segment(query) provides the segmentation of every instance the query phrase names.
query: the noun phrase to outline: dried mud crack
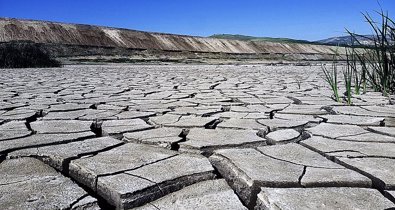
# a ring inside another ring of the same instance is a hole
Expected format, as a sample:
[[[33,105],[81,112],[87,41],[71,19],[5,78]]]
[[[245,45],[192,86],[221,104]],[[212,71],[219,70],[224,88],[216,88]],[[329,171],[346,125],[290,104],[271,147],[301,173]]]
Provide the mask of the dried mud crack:
[[[329,209],[390,209],[395,207],[395,108],[386,97],[370,92],[353,98],[353,107],[334,101],[324,83],[319,66],[255,66],[173,65],[130,65],[76,66],[53,69],[34,69],[2,70],[0,82],[0,209],[167,209],[307,209],[318,209],[324,205]],[[295,83],[295,78],[303,73],[303,80]]]

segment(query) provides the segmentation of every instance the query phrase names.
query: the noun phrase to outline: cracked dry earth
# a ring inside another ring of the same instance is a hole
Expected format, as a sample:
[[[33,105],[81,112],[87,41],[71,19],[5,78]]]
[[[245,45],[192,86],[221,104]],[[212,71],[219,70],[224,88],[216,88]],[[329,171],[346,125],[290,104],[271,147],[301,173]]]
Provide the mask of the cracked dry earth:
[[[331,99],[331,93],[321,77],[321,67],[273,66],[205,66],[201,65],[137,66],[69,66],[59,69],[20,69],[0,70],[0,209],[183,209],[390,209],[395,207],[395,108],[388,99],[375,92],[353,97],[354,106],[346,106]]]

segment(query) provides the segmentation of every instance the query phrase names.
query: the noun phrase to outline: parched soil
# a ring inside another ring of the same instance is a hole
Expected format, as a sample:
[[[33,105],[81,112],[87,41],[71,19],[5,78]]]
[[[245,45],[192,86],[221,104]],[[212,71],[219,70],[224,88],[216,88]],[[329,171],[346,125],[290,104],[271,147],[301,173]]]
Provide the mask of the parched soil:
[[[395,105],[391,105],[390,100],[378,93],[368,93],[352,97],[353,107],[334,101],[322,75],[321,66],[203,65],[79,65],[53,69],[9,69],[0,72],[0,209],[222,209],[387,209],[395,207]]]

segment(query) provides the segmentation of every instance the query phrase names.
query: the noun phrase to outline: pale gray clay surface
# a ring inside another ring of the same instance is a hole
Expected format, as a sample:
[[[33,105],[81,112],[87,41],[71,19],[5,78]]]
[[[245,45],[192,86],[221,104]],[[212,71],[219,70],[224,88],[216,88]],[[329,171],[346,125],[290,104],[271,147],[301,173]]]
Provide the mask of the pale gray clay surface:
[[[323,79],[321,65],[298,66],[287,62],[286,65],[141,65],[119,64],[97,65],[66,65],[61,68],[23,69],[1,69],[0,81],[0,209],[64,209],[68,210],[119,209],[277,209],[386,209],[394,207],[395,175],[395,107],[388,98],[373,92],[353,96],[353,106],[333,100],[332,93]],[[312,57],[317,52],[311,48],[311,53],[299,56]]]

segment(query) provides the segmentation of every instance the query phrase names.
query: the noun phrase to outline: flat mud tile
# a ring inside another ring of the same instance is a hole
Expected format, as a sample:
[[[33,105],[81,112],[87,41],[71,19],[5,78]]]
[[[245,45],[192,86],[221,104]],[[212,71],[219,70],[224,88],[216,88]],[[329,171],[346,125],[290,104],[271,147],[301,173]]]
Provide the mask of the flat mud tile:
[[[317,187],[321,186],[332,187],[368,187],[372,185],[370,179],[331,161],[320,155],[300,145],[294,143],[290,143],[285,145],[279,145],[260,147],[256,150],[252,149],[231,149],[217,150],[210,158],[211,163],[213,164],[245,203],[251,208],[255,203],[256,195],[261,187]]]
[[[261,188],[261,192],[258,194],[257,203],[255,210],[295,209],[321,209],[325,210],[340,209],[356,209],[360,210],[383,209],[391,209],[395,207],[395,204],[387,199],[378,191],[374,189],[354,188]]]
[[[118,174],[99,177],[97,181],[97,192],[110,203],[114,205],[119,209],[125,209],[139,206],[189,185],[214,178],[214,170],[208,160],[202,156],[183,154],[181,154],[176,156],[137,168],[137,169]]]
[[[46,209],[50,210],[65,209],[69,209],[70,207],[90,210],[99,209],[96,199],[90,196],[80,187],[71,180],[65,177],[40,161],[32,158],[22,158],[16,159],[6,160],[0,164],[0,209]],[[82,199],[89,199],[89,201],[82,203],[76,203]]]
[[[157,200],[151,202],[141,207],[136,208],[136,210],[154,210],[159,208],[163,210],[182,209],[206,209],[208,210],[225,209],[246,210],[248,208],[244,207],[236,195],[233,191],[228,185],[225,180],[221,179],[219,180],[212,180],[200,182],[184,188],[180,190],[163,197]]]

